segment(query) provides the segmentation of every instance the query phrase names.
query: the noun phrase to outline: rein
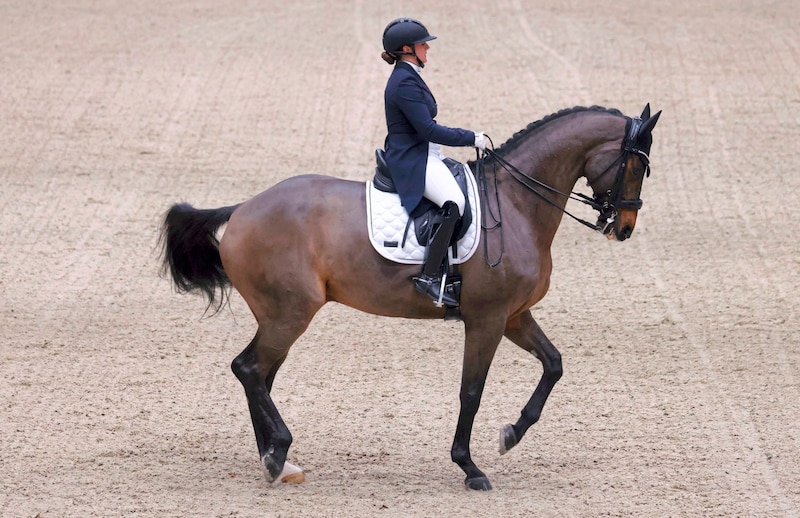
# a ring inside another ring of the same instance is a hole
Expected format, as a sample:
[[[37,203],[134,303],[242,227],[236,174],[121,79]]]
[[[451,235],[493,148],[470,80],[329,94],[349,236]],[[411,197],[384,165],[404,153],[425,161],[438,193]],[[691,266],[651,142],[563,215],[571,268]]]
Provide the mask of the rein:
[[[620,153],[593,182],[589,182],[590,186],[606,175],[615,165],[620,164],[611,190],[607,191],[605,200],[600,202],[597,197],[593,198],[577,192],[564,193],[525,173],[494,151],[493,141],[487,136],[492,148],[486,148],[481,155],[479,151],[476,163],[477,174],[486,208],[482,213],[491,215],[494,224],[488,226],[485,220],[481,222],[483,233],[500,228],[501,232],[501,247],[498,259],[493,262],[489,260],[487,239],[484,239],[484,257],[489,267],[495,267],[501,262],[504,251],[504,239],[502,231],[502,219],[499,196],[497,192],[497,175],[494,179],[497,216],[493,213],[487,197],[488,193],[485,174],[485,162],[487,157],[493,158],[515,180],[545,202],[581,224],[592,230],[607,234],[611,231],[618,209],[639,210],[642,206],[642,199],[629,200],[621,199],[625,171],[628,158],[632,154],[639,156],[645,166],[646,176],[650,175],[649,155],[635,145],[643,121],[639,117],[630,118]],[[592,223],[578,217],[558,205],[536,187],[540,188],[567,199],[578,201],[589,206],[600,213],[598,220],[602,225]]]
[[[565,193],[558,190],[525,173],[498,154],[494,150],[486,149],[484,156],[480,160],[480,169],[483,170],[483,163],[486,156],[493,158],[498,163],[509,173],[514,172],[510,176],[523,186],[538,196],[547,203],[569,217],[593,230],[600,231],[601,227],[580,218],[574,215],[565,209],[559,206],[549,198],[529,184],[522,180],[517,175],[521,176],[535,185],[562,197],[578,201],[587,205],[596,210],[602,212],[605,204],[599,203],[592,198],[578,192]],[[624,151],[606,170],[610,170],[625,154]]]

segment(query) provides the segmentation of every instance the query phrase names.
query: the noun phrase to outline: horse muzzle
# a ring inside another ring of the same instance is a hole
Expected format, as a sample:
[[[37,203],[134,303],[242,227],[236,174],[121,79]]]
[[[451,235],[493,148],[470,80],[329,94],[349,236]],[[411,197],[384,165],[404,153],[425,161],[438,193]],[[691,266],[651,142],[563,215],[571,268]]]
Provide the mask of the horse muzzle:
[[[637,220],[637,211],[633,210],[623,210],[619,211],[614,211],[611,217],[605,218],[601,216],[598,220],[598,226],[600,231],[609,239],[614,239],[618,241],[624,241],[631,237]]]

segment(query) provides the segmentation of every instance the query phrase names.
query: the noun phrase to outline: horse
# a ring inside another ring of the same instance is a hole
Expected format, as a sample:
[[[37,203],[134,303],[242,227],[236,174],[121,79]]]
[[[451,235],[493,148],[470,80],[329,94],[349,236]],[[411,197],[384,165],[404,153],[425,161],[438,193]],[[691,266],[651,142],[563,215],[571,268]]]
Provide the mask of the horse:
[[[270,395],[275,378],[291,347],[323,305],[331,300],[374,315],[415,319],[442,319],[446,310],[415,290],[412,281],[420,266],[394,263],[380,256],[368,241],[365,202],[365,183],[321,175],[299,175],[284,180],[240,204],[213,209],[197,209],[186,203],[174,204],[164,215],[160,236],[162,275],[170,274],[177,293],[200,291],[215,313],[227,302],[233,286],[247,303],[258,325],[254,338],[232,362],[231,369],[244,388],[263,472],[268,483],[304,481],[303,471],[286,460],[292,437]],[[649,155],[653,129],[661,113],[651,116],[649,103],[640,117],[627,117],[617,110],[594,106],[565,109],[530,124],[503,144],[467,164],[480,181],[483,207],[481,237],[483,250],[461,265],[460,315],[465,331],[459,413],[450,458],[466,473],[465,486],[475,490],[492,490],[490,481],[471,459],[470,438],[491,362],[503,336],[541,361],[543,373],[515,423],[501,427],[499,453],[510,451],[539,419],[546,401],[562,372],[561,356],[529,311],[547,293],[552,269],[551,245],[564,214],[569,193],[581,177],[586,179],[594,196],[578,195],[599,213],[596,225],[579,220],[618,242],[630,238],[636,224],[643,178],[650,173]],[[220,238],[217,231],[227,223]]]

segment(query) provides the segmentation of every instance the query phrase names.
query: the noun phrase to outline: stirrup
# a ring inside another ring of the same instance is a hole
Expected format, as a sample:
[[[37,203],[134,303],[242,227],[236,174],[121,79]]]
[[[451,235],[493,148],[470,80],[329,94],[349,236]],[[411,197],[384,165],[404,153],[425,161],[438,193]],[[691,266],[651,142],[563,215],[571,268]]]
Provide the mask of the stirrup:
[[[433,301],[435,306],[440,307],[459,307],[459,302],[446,292],[446,275],[439,277],[431,277],[421,273],[420,277],[414,277],[415,287],[418,292],[428,295]]]

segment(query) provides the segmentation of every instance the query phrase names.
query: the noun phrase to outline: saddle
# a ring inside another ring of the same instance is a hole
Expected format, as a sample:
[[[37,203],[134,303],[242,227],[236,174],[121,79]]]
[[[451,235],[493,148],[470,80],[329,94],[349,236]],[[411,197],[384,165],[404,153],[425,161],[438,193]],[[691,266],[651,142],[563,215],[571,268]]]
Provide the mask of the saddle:
[[[450,242],[451,246],[456,244],[467,232],[472,222],[473,217],[468,192],[467,178],[464,169],[464,165],[453,159],[446,157],[443,161],[455,178],[464,196],[466,202],[463,216],[458,220]],[[413,220],[417,242],[424,244],[428,242],[428,238],[436,218],[439,207],[425,197],[410,215],[404,236],[406,235]],[[376,167],[373,182],[374,187],[382,192],[397,193],[395,186],[385,159],[383,149],[376,149]]]

